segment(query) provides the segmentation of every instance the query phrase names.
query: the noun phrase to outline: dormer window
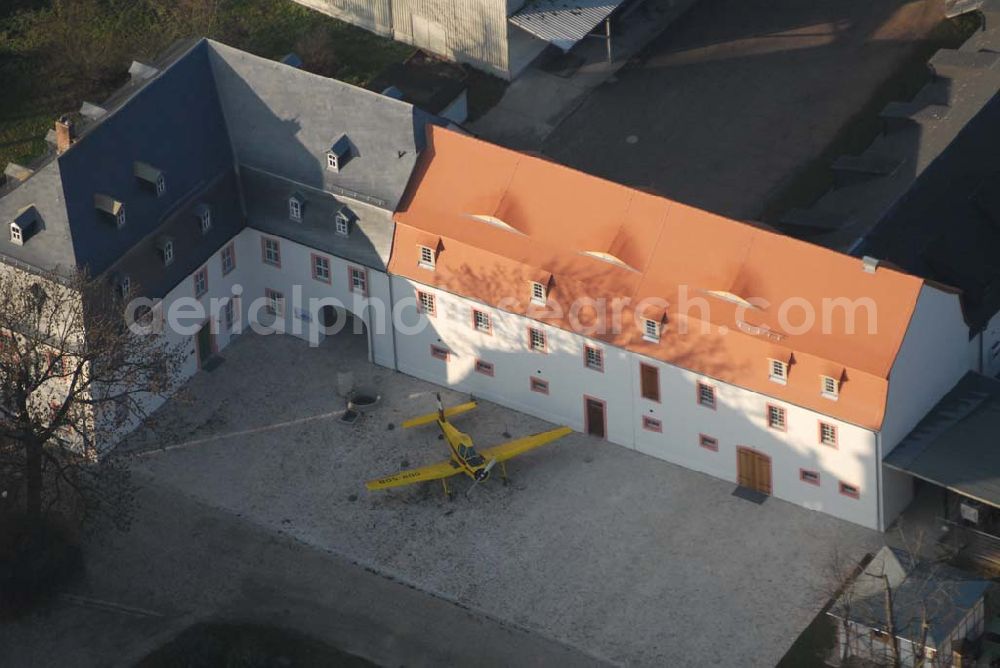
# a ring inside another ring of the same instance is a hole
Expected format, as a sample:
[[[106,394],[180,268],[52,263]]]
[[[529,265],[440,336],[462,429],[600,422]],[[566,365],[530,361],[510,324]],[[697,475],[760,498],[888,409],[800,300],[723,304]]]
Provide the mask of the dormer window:
[[[122,228],[126,222],[124,207],[123,203],[109,196],[101,194],[95,194],[94,198],[95,208],[104,214],[111,220],[113,220],[117,228]]]
[[[649,319],[644,320],[643,338],[648,341],[656,343],[660,341],[660,323],[655,320]]]
[[[821,376],[821,394],[826,398],[834,400],[837,400],[839,396],[839,382],[836,378],[829,376]]]
[[[18,224],[13,221],[10,225],[10,241],[18,245],[23,245],[23,235],[22,230]]]
[[[531,302],[544,305],[546,302],[546,287],[542,283],[531,281]]]
[[[165,176],[162,171],[144,162],[134,162],[134,174],[142,183],[153,190],[158,197],[164,195],[166,188]]]
[[[339,172],[344,166],[351,156],[351,145],[346,135],[343,135],[335,141],[327,152],[327,169],[334,172]]]
[[[40,227],[41,221],[38,212],[32,204],[19,211],[10,224],[9,231],[9,238],[12,243],[16,245],[22,245],[35,234]]]
[[[771,381],[783,384],[787,383],[788,363],[777,359],[769,359],[770,367],[769,377]]]
[[[350,216],[342,209],[335,214],[335,229],[337,234],[343,236],[348,236],[350,231]]]
[[[435,268],[435,254],[433,249],[427,246],[419,245],[419,266],[427,269],[434,270]]]
[[[174,261],[174,247],[173,240],[168,238],[162,238],[156,243],[164,266],[169,266]]]
[[[292,221],[301,222],[304,202],[302,198],[297,195],[292,195],[288,201],[288,207],[289,217]]]
[[[195,213],[198,219],[199,224],[199,228],[202,234],[206,234],[210,231],[212,223],[210,207],[206,204],[201,204],[195,209]]]

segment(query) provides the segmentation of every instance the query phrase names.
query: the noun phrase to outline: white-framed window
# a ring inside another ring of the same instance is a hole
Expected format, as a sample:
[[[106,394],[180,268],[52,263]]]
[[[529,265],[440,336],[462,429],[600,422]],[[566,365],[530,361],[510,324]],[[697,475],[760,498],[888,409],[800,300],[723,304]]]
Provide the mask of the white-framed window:
[[[418,264],[423,267],[429,269],[435,269],[435,256],[433,248],[421,245],[419,247],[419,259]]]
[[[771,358],[769,366],[769,376],[770,380],[783,384],[787,382],[787,376],[788,366],[786,362]]]
[[[23,239],[22,232],[21,228],[15,223],[10,223],[10,241],[19,244],[23,243]]]
[[[546,288],[542,283],[531,281],[531,301],[537,304],[546,304]]]
[[[339,160],[337,154],[331,151],[327,153],[327,166],[329,170],[335,171],[339,171]]]
[[[124,298],[128,296],[131,290],[131,285],[130,278],[127,274],[121,277],[119,284],[119,290],[122,297]]]
[[[119,228],[123,227],[126,223],[126,218],[123,204],[115,215],[115,219],[116,225]]]
[[[164,175],[161,173],[156,176],[155,185],[156,193],[158,197],[163,195],[165,193],[166,187],[165,179]]]
[[[234,244],[230,243],[223,247],[220,253],[221,261],[222,274],[225,275],[231,272],[235,267],[235,253]]]
[[[279,267],[281,266],[280,245],[279,240],[267,237],[262,237],[262,259],[264,263]]]
[[[294,221],[302,221],[302,202],[296,197],[290,197],[288,201],[289,218]]]
[[[206,206],[200,210],[199,217],[199,225],[202,234],[207,234],[211,228],[212,223],[211,210]]]
[[[173,241],[167,240],[162,244],[161,251],[164,266],[168,266],[174,261],[174,248]]]
[[[586,367],[596,371],[604,371],[604,363],[603,350],[597,347],[585,345],[585,365]]]
[[[824,445],[836,448],[838,443],[836,426],[825,422],[819,422],[819,440],[822,445]]]
[[[529,346],[532,351],[541,352],[546,352],[546,335],[542,330],[535,328],[529,328],[528,332],[529,338]]]
[[[317,280],[329,283],[331,282],[330,258],[324,256],[313,254],[312,257],[312,270],[313,278]]]
[[[350,271],[350,283],[351,291],[365,295],[367,295],[367,274],[365,270],[351,266]]]
[[[821,376],[821,393],[825,398],[836,400],[839,396],[839,381],[833,377],[827,376]]]
[[[473,309],[473,324],[475,329],[480,332],[488,334],[492,334],[492,325],[490,315],[483,311],[477,309]]]
[[[194,287],[195,297],[199,297],[205,294],[208,289],[208,283],[207,268],[203,267],[194,273]]]
[[[338,211],[335,217],[335,230],[338,235],[345,236],[349,236],[350,226],[350,218],[342,211]]]
[[[660,323],[651,319],[645,319],[644,322],[643,338],[648,341],[653,342],[659,342],[660,338]]]
[[[275,316],[284,316],[284,298],[281,292],[267,288],[265,291],[265,297],[267,301],[266,312]]]
[[[418,310],[423,313],[427,314],[429,316],[436,316],[436,301],[434,295],[426,292],[418,292]]]

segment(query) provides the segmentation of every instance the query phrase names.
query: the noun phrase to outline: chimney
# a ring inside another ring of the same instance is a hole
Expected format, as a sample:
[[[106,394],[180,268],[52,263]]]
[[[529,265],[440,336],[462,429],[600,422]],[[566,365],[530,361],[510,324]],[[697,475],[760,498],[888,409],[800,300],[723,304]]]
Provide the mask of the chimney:
[[[869,256],[864,256],[862,262],[863,260],[863,268],[866,273],[875,273],[879,265],[879,259]]]
[[[63,115],[55,122],[56,144],[57,153],[62,155],[71,145],[75,139],[74,126],[72,121],[68,115]]]

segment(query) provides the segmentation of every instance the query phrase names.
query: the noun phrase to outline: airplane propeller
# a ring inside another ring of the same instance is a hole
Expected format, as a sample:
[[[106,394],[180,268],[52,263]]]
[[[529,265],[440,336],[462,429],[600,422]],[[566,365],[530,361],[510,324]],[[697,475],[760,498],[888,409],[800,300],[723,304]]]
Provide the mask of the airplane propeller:
[[[478,484],[488,479],[491,470],[497,463],[497,459],[493,458],[490,462],[489,461],[483,469],[478,470],[475,474],[475,482],[467,489],[466,496],[468,497]]]

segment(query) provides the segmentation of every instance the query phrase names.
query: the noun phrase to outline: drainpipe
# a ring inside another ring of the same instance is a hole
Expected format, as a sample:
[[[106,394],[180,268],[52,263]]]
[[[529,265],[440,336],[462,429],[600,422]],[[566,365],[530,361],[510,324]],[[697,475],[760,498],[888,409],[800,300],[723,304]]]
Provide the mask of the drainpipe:
[[[393,356],[393,369],[399,372],[397,345],[394,312],[395,301],[393,291],[393,274],[386,273],[388,281],[390,303],[388,308],[389,326],[391,335]]]
[[[883,532],[887,529],[884,525],[884,501],[882,491],[882,471],[883,467],[882,460],[882,444],[881,431],[874,432],[876,449],[876,479],[877,511],[878,515],[877,522],[879,532]]]

